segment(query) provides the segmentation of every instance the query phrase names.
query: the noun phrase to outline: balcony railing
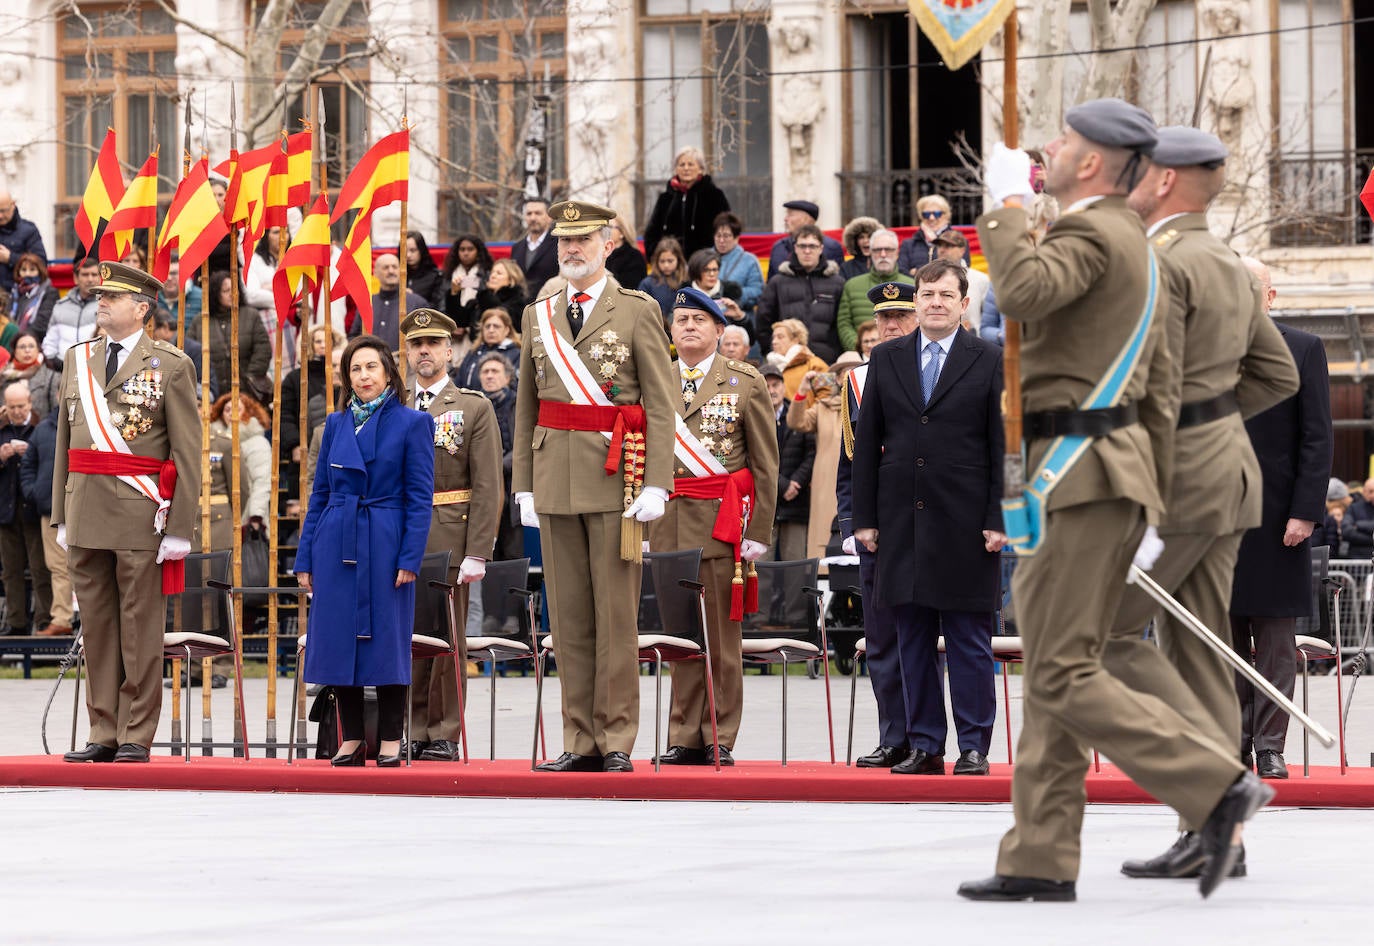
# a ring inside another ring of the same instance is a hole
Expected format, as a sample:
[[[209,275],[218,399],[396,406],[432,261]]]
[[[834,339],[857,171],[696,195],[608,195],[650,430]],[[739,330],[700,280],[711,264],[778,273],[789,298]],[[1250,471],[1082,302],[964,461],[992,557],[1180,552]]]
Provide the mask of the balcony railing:
[[[873,216],[889,227],[915,226],[918,222],[914,203],[921,197],[930,194],[939,194],[949,200],[953,224],[971,224],[983,210],[982,186],[977,177],[964,168],[934,168],[927,169],[840,173],[842,215],[846,221],[858,216]]]
[[[1284,247],[1345,245],[1350,246],[1374,242],[1374,229],[1370,217],[1359,203],[1359,192],[1374,165],[1374,148],[1351,151],[1282,155],[1272,162],[1271,181],[1275,220],[1292,218],[1293,222],[1275,224],[1270,231],[1271,245]]]

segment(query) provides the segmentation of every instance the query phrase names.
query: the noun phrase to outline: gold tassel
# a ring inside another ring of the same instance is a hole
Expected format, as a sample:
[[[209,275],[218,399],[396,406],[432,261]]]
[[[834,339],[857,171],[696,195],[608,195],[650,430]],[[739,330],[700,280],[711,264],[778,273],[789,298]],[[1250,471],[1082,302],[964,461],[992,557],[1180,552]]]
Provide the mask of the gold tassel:
[[[854,436],[849,406],[849,396],[848,387],[850,383],[850,375],[846,375],[842,382],[840,396],[840,410],[844,451],[847,458],[852,460],[854,447]]]

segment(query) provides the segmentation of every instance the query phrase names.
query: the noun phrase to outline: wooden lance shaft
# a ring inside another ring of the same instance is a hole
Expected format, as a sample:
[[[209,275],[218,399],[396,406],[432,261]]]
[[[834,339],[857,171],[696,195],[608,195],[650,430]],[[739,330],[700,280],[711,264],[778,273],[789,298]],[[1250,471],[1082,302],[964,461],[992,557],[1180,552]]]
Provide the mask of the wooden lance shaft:
[[[201,481],[201,535],[202,553],[211,552],[211,491],[210,450],[210,414],[212,399],[209,380],[211,373],[210,363],[211,343],[209,328],[209,310],[211,294],[209,282],[209,263],[206,259],[201,268],[202,301],[200,317],[200,332],[202,360],[201,381],[201,420],[202,432]],[[211,701],[212,659],[202,658],[202,755],[212,755],[212,730]],[[202,626],[209,626],[209,596],[203,596]]]
[[[234,587],[242,587],[242,557],[241,436],[240,419],[242,403],[241,399],[239,330],[240,322],[239,262],[239,228],[236,223],[231,229],[230,276],[231,297],[230,302],[230,322],[228,343],[230,360],[230,399],[228,403],[231,440],[231,453],[229,466],[231,539],[232,583]],[[243,708],[238,700],[239,687],[234,688],[234,754],[239,755],[241,750],[246,753],[246,734],[243,727]],[[242,597],[235,594],[234,613],[237,625],[234,629],[235,666],[241,665],[243,632],[242,619]]]
[[[1004,477],[1004,498],[1020,498],[1024,483],[1024,459],[1022,451],[1023,431],[1019,323],[1012,318],[1004,318],[1004,388],[1003,415],[1005,442]],[[1014,9],[1004,23],[1003,136],[1007,148],[1017,148],[1019,135],[1019,119],[1017,105],[1017,46],[1018,38],[1017,15]]]

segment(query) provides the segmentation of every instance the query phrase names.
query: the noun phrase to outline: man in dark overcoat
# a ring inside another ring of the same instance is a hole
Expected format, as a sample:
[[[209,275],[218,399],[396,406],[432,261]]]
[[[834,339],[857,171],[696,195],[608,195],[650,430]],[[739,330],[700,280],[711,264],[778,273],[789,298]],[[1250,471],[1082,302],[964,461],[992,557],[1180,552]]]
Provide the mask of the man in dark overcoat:
[[[854,535],[876,556],[876,603],[898,612],[898,644],[907,711],[910,755],[891,770],[898,774],[943,774],[947,724],[936,641],[944,635],[960,755],[954,774],[986,774],[989,743],[996,712],[991,644],[1000,596],[1000,551],[1005,543],[1000,508],[1004,438],[1001,416],[1002,349],[967,332],[960,324],[968,303],[966,277],[961,265],[939,259],[918,271],[916,297],[919,332],[878,346],[872,353],[852,466]]]
[[[1291,699],[1296,675],[1296,620],[1312,615],[1311,533],[1325,514],[1324,503],[1333,450],[1327,359],[1321,340],[1314,335],[1279,324],[1279,331],[1293,356],[1301,379],[1298,393],[1250,419],[1245,425],[1260,466],[1263,484],[1261,525],[1244,534],[1237,561],[1230,605],[1232,644],[1248,660],[1252,645],[1258,671]],[[1251,685],[1237,678],[1241,706],[1241,755],[1247,767],[1256,761],[1261,778],[1287,778],[1287,768],[1283,756],[1289,718],[1269,700],[1256,696]],[[1247,257],[1243,261],[1261,283],[1267,310],[1275,295],[1266,265]]]

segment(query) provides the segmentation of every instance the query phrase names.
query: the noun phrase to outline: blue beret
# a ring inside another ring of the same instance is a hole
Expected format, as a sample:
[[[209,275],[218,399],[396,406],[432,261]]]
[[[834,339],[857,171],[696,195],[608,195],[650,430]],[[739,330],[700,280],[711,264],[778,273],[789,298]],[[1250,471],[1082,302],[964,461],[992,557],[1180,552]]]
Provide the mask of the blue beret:
[[[1156,126],[1151,116],[1143,109],[1117,98],[1102,98],[1083,103],[1068,110],[1065,114],[1065,123],[1086,138],[1100,145],[1122,148],[1130,151],[1149,153],[1155,146],[1158,139]]]
[[[673,305],[673,310],[681,308],[700,310],[705,312],[712,316],[723,325],[729,324],[719,305],[707,295],[694,287],[689,285],[681,288],[677,291]]]
[[[879,284],[868,291],[867,296],[870,302],[874,304],[873,310],[875,314],[891,310],[909,310],[914,309],[915,285],[907,283],[893,281]]]
[[[813,202],[804,200],[794,200],[783,203],[783,208],[798,210],[807,213],[814,219],[819,219],[820,214],[820,210],[817,204]]]
[[[1218,137],[1196,128],[1185,126],[1167,126],[1158,129],[1158,140],[1150,158],[1159,165],[1176,168],[1199,166],[1217,167],[1225,162],[1228,156],[1228,150]]]

